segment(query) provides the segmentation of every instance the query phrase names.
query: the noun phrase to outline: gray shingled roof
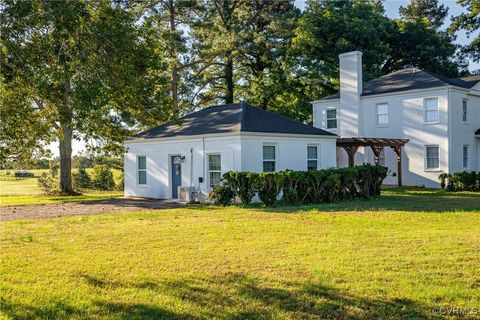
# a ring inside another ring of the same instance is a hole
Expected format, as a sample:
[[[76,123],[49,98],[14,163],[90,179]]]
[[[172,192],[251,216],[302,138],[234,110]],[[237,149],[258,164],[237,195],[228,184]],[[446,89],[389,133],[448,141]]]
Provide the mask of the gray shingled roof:
[[[208,107],[180,118],[180,125],[172,122],[156,127],[138,134],[129,139],[139,139],[161,138],[181,136],[186,136],[238,132],[250,132],[273,133],[314,135],[335,136],[335,134],[307,125],[275,113],[256,108],[243,103],[241,104],[231,104]]]
[[[452,79],[432,72],[423,71],[417,68],[406,68],[380,77],[367,82],[363,84],[363,89],[362,96],[366,96],[380,94],[419,89],[425,89],[437,87],[449,86],[453,85],[458,87],[470,89],[471,88],[480,81],[480,76],[473,76],[469,77]],[[320,100],[328,100],[340,98],[340,94],[336,93],[325,97]]]

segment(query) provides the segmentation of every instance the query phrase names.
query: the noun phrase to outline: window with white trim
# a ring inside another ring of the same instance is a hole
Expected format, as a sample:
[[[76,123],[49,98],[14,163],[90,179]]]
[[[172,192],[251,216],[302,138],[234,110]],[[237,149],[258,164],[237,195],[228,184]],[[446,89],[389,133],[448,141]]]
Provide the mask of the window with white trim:
[[[462,120],[463,122],[467,122],[468,118],[468,101],[467,99],[463,99],[462,102]]]
[[[376,105],[377,119],[377,125],[388,125],[389,123],[389,112],[388,103],[380,103]]]
[[[463,145],[463,167],[464,169],[468,169],[469,167],[469,146],[467,145]]]
[[[335,109],[329,109],[331,110],[327,110],[326,115],[327,113],[327,129],[333,129],[337,128],[337,110]]]
[[[209,154],[208,157],[208,161],[209,181],[209,185],[210,187],[214,187],[218,185],[220,183],[221,179],[221,155],[219,154]]]
[[[311,145],[313,146],[307,146],[307,170],[317,170],[318,168],[318,148],[319,147]]]
[[[147,183],[147,173],[146,156],[137,156],[137,177],[138,185],[146,185]]]
[[[426,169],[438,169],[439,167],[439,147],[437,146],[426,146]]]
[[[274,145],[264,145],[263,148],[263,172],[271,172],[275,171],[276,167],[276,146]]]
[[[435,123],[439,121],[439,105],[438,98],[427,98],[424,100],[425,116],[425,122],[428,123]]]

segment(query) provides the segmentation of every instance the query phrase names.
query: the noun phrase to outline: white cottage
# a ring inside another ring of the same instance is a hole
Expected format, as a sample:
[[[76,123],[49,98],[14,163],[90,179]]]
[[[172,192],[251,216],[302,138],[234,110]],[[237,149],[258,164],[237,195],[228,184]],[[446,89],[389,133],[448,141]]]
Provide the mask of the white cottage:
[[[127,150],[125,157],[125,195],[163,199],[178,198],[179,187],[190,187],[204,199],[214,186],[219,183],[222,174],[230,170],[259,172],[290,169],[297,170],[317,169],[335,167],[336,163],[336,135],[321,129],[313,127],[277,114],[243,104],[230,104],[205,108],[181,118],[179,124],[168,123],[141,133],[128,139],[125,143]]]

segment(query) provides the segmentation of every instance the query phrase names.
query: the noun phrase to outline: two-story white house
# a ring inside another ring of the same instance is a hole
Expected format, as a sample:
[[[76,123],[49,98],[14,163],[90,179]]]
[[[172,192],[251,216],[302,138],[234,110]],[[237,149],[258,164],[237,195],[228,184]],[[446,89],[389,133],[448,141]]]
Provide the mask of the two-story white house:
[[[415,68],[403,69],[364,83],[362,79],[362,53],[357,51],[340,54],[340,92],[313,102],[314,126],[334,133],[341,137],[400,138],[409,140],[402,150],[402,158],[403,184],[408,185],[424,185],[428,187],[439,187],[438,175],[443,172],[450,173],[467,170],[480,171],[480,76],[453,79]],[[394,174],[397,170],[397,155],[389,148],[384,148],[380,157],[380,163],[388,167]],[[374,163],[374,154],[370,148],[360,148],[355,155],[355,164]],[[337,166],[347,166],[347,153],[341,148],[337,148]],[[394,184],[396,179],[390,176],[385,183]]]

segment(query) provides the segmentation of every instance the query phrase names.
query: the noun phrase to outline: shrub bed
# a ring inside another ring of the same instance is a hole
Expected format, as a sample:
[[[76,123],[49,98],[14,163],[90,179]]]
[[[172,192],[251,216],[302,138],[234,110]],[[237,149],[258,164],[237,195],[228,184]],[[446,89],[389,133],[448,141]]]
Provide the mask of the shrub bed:
[[[299,205],[313,203],[332,202],[346,200],[352,200],[356,198],[371,198],[379,195],[382,183],[387,174],[387,168],[366,164],[351,168],[299,171],[285,170],[287,171],[257,173],[251,172],[228,172],[224,174],[221,184],[211,192],[210,198],[219,204],[226,205],[231,203],[234,197],[238,197],[242,204],[249,204],[257,193],[261,202],[266,206],[276,206],[281,195],[281,200],[290,205]]]
[[[476,171],[469,172],[465,171],[463,172],[459,172],[451,174],[443,173],[439,176],[441,187],[442,189],[450,191],[473,191],[480,192],[480,172],[474,172]]]

